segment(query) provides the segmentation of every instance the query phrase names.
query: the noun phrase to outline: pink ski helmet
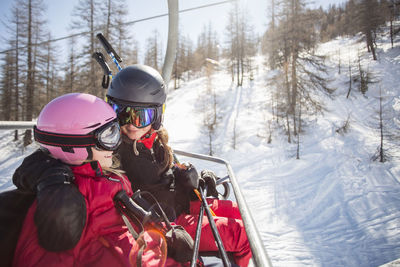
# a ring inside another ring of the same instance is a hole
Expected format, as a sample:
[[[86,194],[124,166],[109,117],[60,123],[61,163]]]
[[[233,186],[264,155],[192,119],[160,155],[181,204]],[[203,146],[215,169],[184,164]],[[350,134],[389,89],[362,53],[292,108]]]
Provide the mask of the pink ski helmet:
[[[114,150],[120,145],[120,130],[115,112],[106,102],[95,96],[89,94],[79,93],[71,93],[56,98],[50,102],[44,107],[39,115],[34,131],[35,140],[48,150],[53,157],[59,159],[68,164],[79,165],[83,163],[91,154],[90,146],[105,150]]]

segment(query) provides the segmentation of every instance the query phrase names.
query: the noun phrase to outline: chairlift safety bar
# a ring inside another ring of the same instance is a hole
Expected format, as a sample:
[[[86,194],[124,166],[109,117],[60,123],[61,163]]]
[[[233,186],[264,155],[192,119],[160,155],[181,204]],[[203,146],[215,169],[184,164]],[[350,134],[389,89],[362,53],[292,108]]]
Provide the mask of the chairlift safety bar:
[[[36,125],[36,122],[32,121],[0,121],[0,130],[29,130],[29,129],[33,130],[33,126]]]
[[[254,221],[252,217],[249,209],[240,189],[234,174],[233,170],[230,165],[226,160],[216,157],[199,154],[191,153],[178,150],[172,150],[175,154],[188,157],[195,158],[202,160],[211,161],[216,163],[223,164],[226,166],[228,174],[235,196],[244,224],[245,228],[249,241],[253,256],[254,265],[258,267],[263,267],[267,266],[272,267],[270,259],[264,247]]]

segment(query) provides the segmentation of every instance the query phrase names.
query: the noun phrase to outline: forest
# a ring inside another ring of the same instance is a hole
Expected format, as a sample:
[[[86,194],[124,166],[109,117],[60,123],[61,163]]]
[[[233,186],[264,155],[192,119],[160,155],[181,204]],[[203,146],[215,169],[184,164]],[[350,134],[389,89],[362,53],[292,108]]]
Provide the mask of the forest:
[[[393,47],[394,37],[400,33],[400,26],[394,23],[400,14],[400,0],[350,0],[339,6],[332,5],[327,9],[310,9],[304,0],[269,0],[269,8],[265,15],[266,27],[263,34],[255,33],[246,11],[235,0],[231,5],[224,36],[218,36],[212,23],[203,26],[203,30],[196,40],[191,40],[187,35],[179,35],[177,55],[175,61],[169,90],[178,90],[183,83],[200,76],[209,75],[209,62],[223,62],[222,66],[229,73],[235,86],[242,86],[244,78],[252,79],[255,69],[253,60],[256,55],[262,53],[265,58],[264,68],[275,71],[275,75],[269,79],[274,88],[273,101],[269,104],[276,120],[284,124],[289,143],[301,130],[301,117],[303,113],[318,114],[325,108],[313,96],[312,91],[318,90],[330,95],[335,89],[328,86],[329,78],[325,74],[324,56],[315,53],[315,48],[319,43],[328,41],[340,36],[360,36],[360,42],[364,42],[372,60],[378,60],[376,49],[376,42],[381,25],[389,25],[388,32],[383,33],[391,38]],[[139,58],[139,43],[129,31],[128,11],[124,8],[126,0],[80,0],[71,17],[67,51],[62,52],[67,55],[67,61],[62,61],[59,56],[61,50],[46,24],[46,10],[41,0],[15,0],[9,17],[4,21],[10,34],[3,42],[7,44],[7,49],[0,52],[0,120],[9,121],[29,121],[36,118],[42,107],[52,99],[60,95],[71,92],[85,92],[104,97],[105,91],[101,86],[103,72],[92,57],[94,52],[101,50],[101,45],[96,39],[96,34],[101,31],[118,53],[123,56],[125,65],[137,63],[147,64],[161,71],[164,52],[159,32],[155,28],[146,42],[146,51],[140,51],[145,57]],[[352,68],[354,74],[349,78],[350,84],[348,94],[353,89],[363,94],[373,80],[366,69],[358,62],[343,62],[343,67]],[[32,143],[31,130],[25,130],[24,145]],[[19,138],[17,129],[14,138]],[[208,127],[213,127],[212,120]]]

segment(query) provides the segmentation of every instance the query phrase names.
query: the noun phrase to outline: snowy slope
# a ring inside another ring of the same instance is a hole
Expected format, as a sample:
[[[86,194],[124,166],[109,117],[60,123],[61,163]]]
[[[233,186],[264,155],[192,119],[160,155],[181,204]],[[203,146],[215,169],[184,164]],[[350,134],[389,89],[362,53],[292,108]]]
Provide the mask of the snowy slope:
[[[281,136],[279,132],[274,132],[271,145],[267,143],[266,121],[272,116],[264,113],[269,102],[267,81],[268,73],[263,72],[261,64],[253,82],[247,81],[241,89],[231,85],[229,75],[219,72],[214,75],[213,84],[218,91],[220,125],[215,137],[216,155],[230,161],[261,233],[262,238],[274,266],[377,266],[400,257],[400,184],[399,149],[392,150],[392,161],[384,164],[370,160],[379,144],[378,122],[376,112],[379,108],[379,86],[383,90],[385,98],[384,111],[392,116],[386,123],[393,128],[399,116],[400,47],[390,49],[387,41],[379,45],[380,61],[371,62],[363,44],[353,39],[338,39],[320,46],[319,53],[329,55],[327,63],[331,68],[332,87],[337,88],[334,101],[325,96],[324,102],[328,110],[323,117],[316,118],[301,137],[300,160],[295,160],[295,145],[288,145],[286,137]],[[170,94],[165,124],[169,130],[173,148],[207,154],[207,139],[202,128],[202,118],[197,109],[200,91],[205,92],[205,77],[189,83]],[[344,66],[339,76],[337,65],[340,61],[336,55],[340,46],[342,63],[351,61],[356,67],[358,49],[362,54],[362,64],[382,80],[379,84],[372,85],[364,98],[355,88],[346,100],[348,73]],[[335,130],[341,126],[350,113],[350,132],[340,136]],[[232,149],[234,121],[235,116],[238,139],[236,150]]]
[[[264,70],[262,56],[256,59],[258,67],[255,72],[253,82],[246,79],[242,88],[234,86],[229,75],[222,68],[213,75],[212,84],[217,92],[218,108],[218,126],[213,139],[214,155],[229,160],[253,215],[265,246],[274,266],[377,266],[400,258],[400,150],[393,141],[392,160],[385,163],[373,162],[371,158],[379,144],[378,122],[375,111],[379,109],[378,95],[380,85],[385,95],[384,111],[391,116],[387,123],[392,129],[399,127],[400,99],[400,46],[391,49],[387,40],[379,44],[379,62],[369,62],[363,43],[358,43],[353,39],[340,38],[321,45],[318,52],[329,56],[327,63],[330,67],[331,87],[337,88],[334,100],[322,95],[327,110],[323,116],[308,118],[310,123],[300,137],[300,160],[295,160],[295,144],[288,144],[287,139],[280,130],[274,129],[271,143],[267,144],[267,122],[272,116],[268,108],[270,91],[267,78],[272,74]],[[173,148],[196,153],[207,153],[208,138],[203,124],[201,98],[206,89],[206,78],[202,77],[185,83],[181,88],[170,93],[167,100],[165,123],[170,135],[170,142]],[[347,71],[344,67],[339,75],[337,67],[339,59],[336,55],[340,46],[341,65],[356,60],[358,48],[363,53],[361,61],[383,81],[372,86],[364,98],[356,89],[347,100]],[[20,163],[24,156],[34,150],[35,146],[28,147],[25,151],[12,142],[12,131],[0,132],[0,191],[12,188],[11,178],[14,168]],[[194,162],[198,170],[209,168],[224,176],[225,169],[213,163],[207,163],[182,157],[182,160]],[[350,132],[341,136],[335,131],[347,118],[351,113]],[[233,150],[234,128],[236,129],[236,148]]]

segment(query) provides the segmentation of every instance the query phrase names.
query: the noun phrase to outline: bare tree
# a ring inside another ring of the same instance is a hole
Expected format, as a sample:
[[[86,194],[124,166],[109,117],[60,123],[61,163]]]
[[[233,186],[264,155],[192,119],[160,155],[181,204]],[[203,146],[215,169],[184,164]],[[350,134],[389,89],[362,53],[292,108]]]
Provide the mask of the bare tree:
[[[191,66],[198,71],[203,67],[207,67],[206,59],[219,60],[219,46],[218,37],[216,32],[213,28],[212,22],[209,22],[208,25],[203,25],[203,29],[199,36],[197,41],[197,45],[196,49],[194,53],[195,66]]]
[[[385,160],[383,144],[383,116],[382,99],[382,90],[380,87],[379,104],[379,118],[380,140],[380,147],[379,152],[380,158],[380,162],[384,162]]]
[[[203,114],[203,122],[204,128],[203,128],[206,132],[208,139],[208,155],[214,155],[213,144],[213,139],[215,131],[217,127],[217,97],[215,89],[213,85],[213,78],[212,76],[214,72],[214,69],[219,63],[211,59],[206,59],[206,77],[207,81],[206,84],[205,93],[199,96],[199,100],[201,105],[201,109]]]
[[[236,81],[237,86],[241,86],[243,83],[243,77],[246,70],[248,66],[247,63],[250,57],[255,55],[256,50],[255,47],[256,39],[254,34],[252,30],[252,24],[250,26],[248,13],[240,8],[238,2],[234,2],[231,10],[229,13],[229,18],[228,23],[226,27],[227,31],[227,50],[225,53],[231,61],[229,65],[232,75],[232,81],[234,81],[234,76],[236,76]]]
[[[137,54],[136,58],[132,58],[135,56],[135,50],[137,50],[137,45],[133,39],[128,32],[128,26],[124,23],[127,21],[128,11],[127,7],[126,0],[102,0],[100,7],[102,7],[99,13],[102,14],[101,18],[104,18],[102,23],[103,29],[102,31],[107,40],[111,43],[118,54],[123,56],[124,60],[126,55],[128,55],[130,61],[137,61]],[[111,64],[111,68],[116,72],[118,71],[115,65]]]
[[[22,10],[25,10],[27,17],[26,26],[27,30],[26,41],[26,57],[27,73],[25,85],[25,90],[26,94],[25,99],[25,120],[31,121],[34,115],[35,111],[34,101],[35,91],[37,91],[37,86],[38,80],[36,76],[38,72],[38,66],[39,68],[38,60],[40,52],[40,48],[36,44],[43,40],[43,27],[45,23],[43,19],[44,5],[42,0],[28,0],[22,3]],[[32,141],[32,135],[31,130],[26,130],[24,137],[24,146],[29,145]]]
[[[148,38],[146,41],[147,52],[146,50],[145,53],[144,63],[160,71],[162,62],[162,46],[160,40],[159,34],[157,30],[153,30],[153,36]]]
[[[306,10],[303,0],[283,0],[281,4],[280,20],[275,32],[278,39],[276,40],[278,49],[276,52],[280,55],[277,59],[276,65],[281,69],[283,80],[280,80],[276,87],[280,92],[283,88],[284,94],[278,93],[275,95],[280,97],[277,101],[277,115],[285,119],[285,126],[288,137],[288,143],[292,142],[292,135],[297,136],[300,127],[300,103],[307,107],[306,111],[311,114],[322,112],[323,108],[321,104],[313,97],[313,91],[321,91],[329,94],[334,91],[327,87],[327,79],[323,76],[326,71],[326,67],[324,63],[324,57],[314,54],[314,47],[317,40],[314,21],[316,14],[312,11]]]
[[[22,106],[21,96],[24,92],[21,88],[26,76],[26,72],[22,68],[21,63],[23,58],[26,54],[26,50],[21,48],[26,44],[26,37],[27,15],[23,9],[25,3],[21,0],[15,1],[11,9],[10,17],[5,19],[7,21],[4,25],[9,33],[9,40],[4,40],[10,47],[15,48],[7,57],[11,56],[13,59],[9,58],[6,60],[7,64],[11,64],[6,68],[12,67],[13,69],[12,73],[14,73],[11,87],[7,88],[3,88],[3,90],[11,90],[11,101],[9,113],[12,113],[10,119],[17,121],[23,117],[21,105]],[[15,130],[14,135],[14,140],[18,140],[18,130]]]
[[[101,6],[98,0],[79,0],[78,4],[74,8],[73,19],[71,27],[73,30],[78,29],[81,31],[86,31],[90,33],[83,35],[85,41],[82,49],[78,55],[80,62],[80,80],[83,82],[79,84],[78,92],[87,92],[101,97],[104,90],[100,87],[102,74],[101,70],[92,58],[93,53],[101,47],[95,37],[95,29],[101,29],[101,21],[100,17],[101,13],[99,9]]]
[[[76,38],[74,37],[69,39],[68,46],[68,58],[64,68],[63,67],[64,74],[65,72],[64,79],[64,84],[63,89],[64,87],[63,93],[69,93],[76,92],[78,87],[77,83],[78,83],[77,79],[79,71],[78,61],[77,57],[78,57],[76,50]]]
[[[1,88],[0,92],[1,102],[2,103],[1,108],[1,114],[2,120],[11,120],[11,116],[12,94],[12,89],[14,88],[15,74],[13,64],[14,66],[14,58],[11,52],[7,52],[5,55],[4,64],[2,65],[0,87]]]

